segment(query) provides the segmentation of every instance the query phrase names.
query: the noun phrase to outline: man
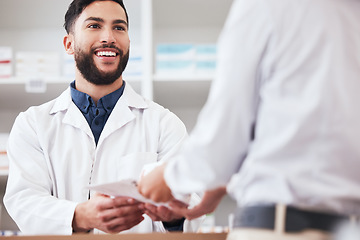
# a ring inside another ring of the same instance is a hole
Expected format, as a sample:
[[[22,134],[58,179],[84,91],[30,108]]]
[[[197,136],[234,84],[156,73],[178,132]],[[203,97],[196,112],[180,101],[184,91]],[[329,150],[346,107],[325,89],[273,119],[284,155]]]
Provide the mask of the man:
[[[235,0],[219,41],[218,69],[207,102],[198,119],[198,123],[176,159],[146,175],[140,182],[139,189],[145,196],[157,201],[167,201],[172,198],[172,194],[183,194],[188,192],[209,190],[199,206],[185,212],[190,218],[214,209],[223,195],[225,185],[237,201],[238,207],[234,223],[237,230],[229,235],[229,239],[328,239],[335,226],[343,220],[356,219],[360,214],[360,176],[358,172],[360,165],[360,111],[356,103],[360,101],[360,1],[344,0],[304,0],[300,1],[276,0]]]
[[[8,182],[4,202],[9,213],[24,234],[71,234],[75,232],[87,232],[99,230],[108,233],[117,233],[129,229],[134,232],[142,232],[182,230],[187,231],[196,230],[198,221],[190,222],[163,206],[157,207],[150,204],[145,204],[128,197],[111,197],[91,192],[87,189],[88,185],[113,182],[125,179],[137,179],[145,165],[165,161],[177,150],[187,135],[185,127],[177,117],[166,109],[136,94],[129,84],[122,80],[122,73],[126,66],[129,55],[128,15],[122,0],[74,0],[70,5],[65,17],[65,27],[67,34],[64,38],[64,46],[67,53],[74,56],[76,64],[76,76],[70,87],[57,98],[40,106],[32,107],[17,117],[8,141],[8,154],[10,162]]]

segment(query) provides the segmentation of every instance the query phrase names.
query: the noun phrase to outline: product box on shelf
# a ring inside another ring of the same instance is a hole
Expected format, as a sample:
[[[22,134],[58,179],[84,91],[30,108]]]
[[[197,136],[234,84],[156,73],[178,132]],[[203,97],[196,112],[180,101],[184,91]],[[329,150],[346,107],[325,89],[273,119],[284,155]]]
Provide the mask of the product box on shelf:
[[[0,79],[3,78],[10,78],[12,75],[12,56],[13,56],[11,47],[1,46],[0,47]]]
[[[28,77],[26,78],[32,77],[47,78],[51,79],[55,76],[60,76],[59,65],[59,54],[56,52],[16,52],[16,66],[15,68],[17,77]]]
[[[63,56],[63,76],[67,78],[74,79],[75,79],[75,64],[74,55],[70,55],[66,53],[64,53]]]
[[[172,76],[174,75],[178,77],[185,76],[213,76],[215,72],[216,68],[216,62],[217,48],[215,44],[160,44],[157,46],[156,57],[156,74],[159,75]]]
[[[157,46],[156,57],[156,73],[159,75],[171,75],[176,74],[176,76],[189,75],[193,75],[195,71],[195,50],[194,45],[190,44],[160,44]]]
[[[8,170],[8,161],[6,149],[7,142],[9,135],[8,133],[0,133],[0,175],[4,175]]]
[[[134,45],[133,43],[130,48],[129,60],[127,64],[126,68],[123,74],[124,80],[126,80],[126,77],[138,77],[142,76],[143,72],[143,65],[142,48],[138,45]]]
[[[197,45],[196,48],[196,68],[195,70],[196,74],[201,75],[213,75],[216,69],[216,62],[217,48],[215,44],[209,44],[205,45]]]

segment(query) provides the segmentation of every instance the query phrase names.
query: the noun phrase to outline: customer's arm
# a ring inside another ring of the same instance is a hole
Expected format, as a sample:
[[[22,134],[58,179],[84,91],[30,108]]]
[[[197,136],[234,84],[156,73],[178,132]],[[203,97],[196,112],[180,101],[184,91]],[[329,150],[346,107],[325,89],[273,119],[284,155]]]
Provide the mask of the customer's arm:
[[[185,217],[190,220],[197,218],[205,214],[212,213],[216,208],[225,194],[226,194],[226,189],[225,187],[221,187],[216,189],[205,192],[204,196],[199,204],[191,208],[185,207],[181,202],[174,200],[170,202],[170,206],[173,211],[174,212]]]
[[[158,147],[158,163],[165,163],[172,160],[173,158],[182,146],[184,140],[188,137],[185,125],[181,121],[176,115],[167,110],[165,110],[160,122],[159,140]],[[156,207],[148,205],[147,211],[149,216],[155,221],[162,221],[164,229],[168,231],[173,231],[196,232],[200,226],[202,222],[203,218],[198,218],[191,221],[184,219],[184,217],[175,213],[170,209],[166,207]],[[196,204],[199,202],[199,198],[194,192],[190,200],[192,202],[189,204]]]

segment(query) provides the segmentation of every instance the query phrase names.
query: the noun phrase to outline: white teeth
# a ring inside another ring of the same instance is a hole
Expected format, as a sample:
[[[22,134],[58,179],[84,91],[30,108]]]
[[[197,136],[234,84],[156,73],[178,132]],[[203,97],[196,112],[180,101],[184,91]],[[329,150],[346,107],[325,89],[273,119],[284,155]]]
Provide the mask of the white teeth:
[[[116,55],[116,53],[115,52],[107,51],[100,51],[95,54],[98,56],[102,56],[111,57],[115,57]]]

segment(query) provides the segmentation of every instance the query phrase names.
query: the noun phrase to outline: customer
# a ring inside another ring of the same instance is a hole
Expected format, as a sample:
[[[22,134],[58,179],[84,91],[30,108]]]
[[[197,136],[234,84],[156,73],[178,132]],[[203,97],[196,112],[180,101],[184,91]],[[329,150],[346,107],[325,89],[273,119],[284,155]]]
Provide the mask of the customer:
[[[146,196],[157,201],[167,201],[172,199],[171,193],[182,194],[196,191],[211,190],[228,185],[228,190],[236,199],[238,206],[235,222],[236,231],[229,235],[229,239],[327,239],[337,223],[360,215],[360,147],[360,109],[357,105],[360,99],[360,1],[346,0],[251,0],[235,0],[219,41],[218,70],[207,102],[199,117],[197,125],[177,158],[145,176],[140,183],[139,189]],[[192,218],[197,214],[212,211],[225,191],[221,189],[210,193],[197,208],[187,211]]]
[[[87,191],[87,185],[113,182],[125,179],[137,179],[145,165],[168,160],[179,147],[187,135],[184,124],[172,113],[160,106],[139,96],[121,77],[129,58],[128,16],[122,0],[103,1],[95,0],[74,0],[70,5],[65,17],[65,28],[68,34],[64,38],[64,45],[67,53],[74,56],[76,64],[76,76],[70,87],[57,98],[40,106],[32,107],[17,117],[10,135],[8,145],[8,154],[10,162],[9,175],[4,203],[9,213],[24,234],[71,234],[75,232],[88,232],[96,229],[109,233],[117,233],[129,229],[133,232],[146,232],[171,230],[186,231],[196,230],[197,221],[191,223],[167,208],[141,203],[129,197],[119,197],[115,198]]]

